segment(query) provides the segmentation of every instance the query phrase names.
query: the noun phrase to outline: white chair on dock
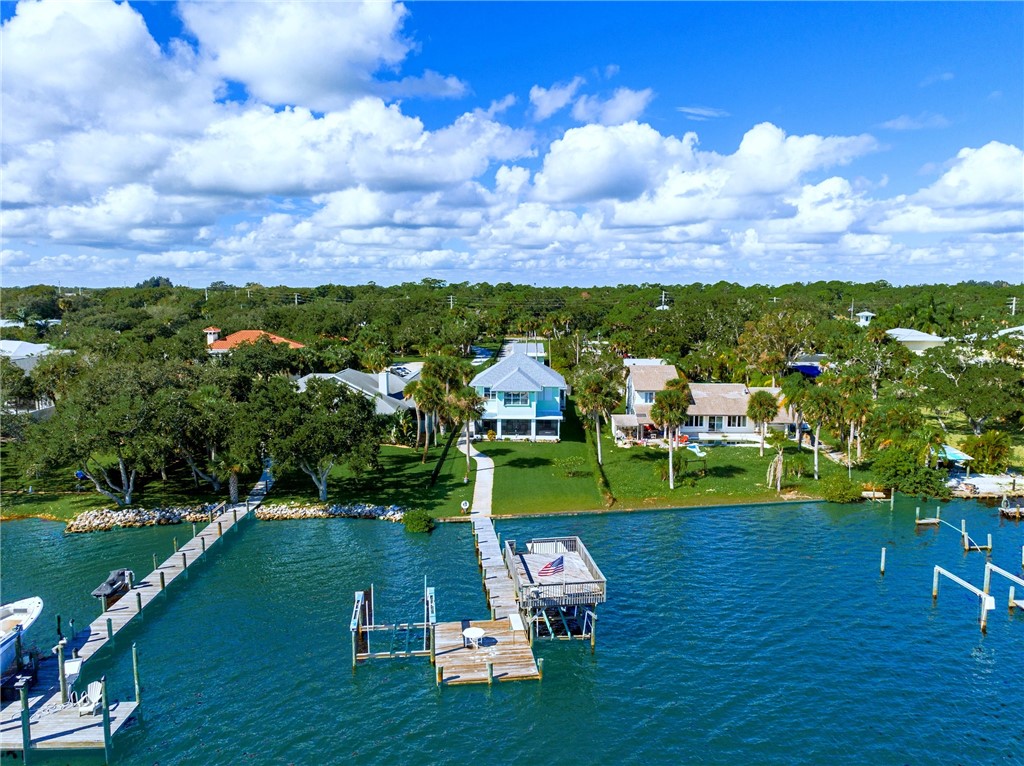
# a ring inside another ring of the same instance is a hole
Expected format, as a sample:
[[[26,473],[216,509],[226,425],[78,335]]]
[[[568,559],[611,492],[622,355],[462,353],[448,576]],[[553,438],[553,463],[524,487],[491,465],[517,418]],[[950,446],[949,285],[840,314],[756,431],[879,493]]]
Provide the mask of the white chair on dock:
[[[87,689],[83,694],[78,704],[78,708],[79,716],[86,715],[95,715],[101,710],[102,704],[102,684],[98,681],[94,681],[88,685]]]

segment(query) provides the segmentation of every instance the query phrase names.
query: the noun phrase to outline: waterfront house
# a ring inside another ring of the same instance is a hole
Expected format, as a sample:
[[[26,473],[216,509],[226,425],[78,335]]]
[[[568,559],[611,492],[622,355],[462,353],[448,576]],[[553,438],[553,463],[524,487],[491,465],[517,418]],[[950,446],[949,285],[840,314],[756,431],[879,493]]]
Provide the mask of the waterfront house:
[[[474,377],[470,384],[484,400],[485,409],[478,423],[477,433],[494,432],[498,438],[538,440],[556,440],[560,438],[560,427],[566,402],[567,385],[563,376],[530,356],[513,348],[512,353]]]
[[[212,355],[226,354],[241,344],[246,343],[255,343],[262,338],[266,339],[276,344],[286,344],[293,349],[303,348],[304,345],[296,341],[259,330],[244,330],[232,333],[221,340],[220,336],[221,329],[212,326],[205,329],[208,353]]]
[[[743,441],[752,440],[758,433],[755,423],[748,419],[747,412],[750,396],[759,391],[767,391],[780,400],[781,389],[777,387],[749,387],[739,383],[690,383],[691,402],[687,418],[679,433],[702,440]],[[789,429],[796,425],[796,418],[788,408],[780,406],[776,418],[766,425],[771,429]]]
[[[335,373],[314,373],[299,378],[296,382],[300,391],[305,391],[310,380],[315,379],[332,380],[374,401],[377,414],[388,416],[398,412],[412,410],[415,406],[413,401],[404,397],[404,388],[407,381],[402,377],[387,370],[381,372],[376,375],[347,368]]]
[[[626,364],[629,371],[626,383],[626,414],[636,416],[638,425],[651,425],[650,411],[655,401],[657,393],[665,390],[668,382],[679,377],[675,366],[659,363]],[[634,363],[639,360],[626,360]]]

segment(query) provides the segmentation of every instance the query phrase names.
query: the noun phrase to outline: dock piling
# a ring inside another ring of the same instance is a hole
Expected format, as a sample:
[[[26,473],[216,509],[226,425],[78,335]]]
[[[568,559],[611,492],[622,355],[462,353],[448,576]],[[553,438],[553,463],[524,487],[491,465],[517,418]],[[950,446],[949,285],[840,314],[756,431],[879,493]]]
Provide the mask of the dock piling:
[[[440,688],[443,682],[443,667],[440,665],[436,665],[436,685]]]
[[[165,580],[165,573],[161,570],[159,573],[160,590],[162,591],[165,590],[166,585]]]
[[[141,689],[139,672],[138,653],[136,644],[132,643],[132,656],[133,674],[135,697],[136,704],[141,703]]]
[[[173,539],[173,543],[174,553],[178,552],[178,542],[176,537],[174,537]]]
[[[68,701],[68,688],[65,667],[65,660],[64,651],[65,641],[61,638],[55,648],[57,653],[61,704],[66,704]]]
[[[104,752],[105,759],[107,763],[111,762],[112,748],[111,723],[110,716],[109,701],[106,676],[105,675],[100,678],[101,688],[101,701],[103,720]]]
[[[183,570],[188,568],[187,567],[187,563],[186,554],[183,550],[181,553],[182,566]]]
[[[106,625],[107,631],[108,641],[113,641],[113,633],[112,618],[108,617],[106,619]]]
[[[19,690],[21,710],[21,722],[23,757],[23,763],[28,763],[31,743],[30,713],[28,703],[28,679],[22,678],[15,683]]]
[[[537,661],[538,672],[539,680],[543,680],[544,670],[544,658],[538,658]]]
[[[217,533],[218,537],[221,537],[223,533],[222,522],[218,520],[217,525]]]
[[[487,681],[488,685],[493,684],[493,663],[489,662],[486,665],[487,677]]]
[[[135,593],[136,597],[136,601],[137,613],[141,613],[143,608],[141,592],[137,591]]]
[[[202,536],[201,538],[200,536],[202,554],[203,552],[205,555],[206,549],[206,541],[205,536]]]
[[[158,566],[157,557],[156,553],[152,553],[153,565],[153,571],[157,570]]]
[[[881,553],[880,570],[880,574],[884,576],[885,572],[886,560],[886,548],[882,546]]]

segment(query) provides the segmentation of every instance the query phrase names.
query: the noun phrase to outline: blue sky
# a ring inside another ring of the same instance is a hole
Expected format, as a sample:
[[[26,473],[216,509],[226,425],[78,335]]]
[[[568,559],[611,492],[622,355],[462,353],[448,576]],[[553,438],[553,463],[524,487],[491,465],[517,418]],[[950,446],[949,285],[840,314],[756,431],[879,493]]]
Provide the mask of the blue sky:
[[[4,285],[60,281],[88,285],[133,283],[156,273],[196,286],[216,280],[296,285],[441,279],[564,284],[718,281],[772,283],[826,279],[952,282],[967,278],[1024,281],[1024,5],[1017,3],[475,3],[131,4],[2,3],[4,141],[2,270]]]

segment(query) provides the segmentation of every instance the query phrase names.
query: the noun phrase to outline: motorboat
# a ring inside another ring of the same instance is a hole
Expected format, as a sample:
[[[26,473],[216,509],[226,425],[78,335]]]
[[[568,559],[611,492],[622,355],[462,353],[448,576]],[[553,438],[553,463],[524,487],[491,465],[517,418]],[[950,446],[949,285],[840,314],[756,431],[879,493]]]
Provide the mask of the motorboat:
[[[0,606],[0,671],[5,671],[15,662],[19,635],[30,628],[39,616],[43,607],[43,600],[38,597],[31,597]]]

